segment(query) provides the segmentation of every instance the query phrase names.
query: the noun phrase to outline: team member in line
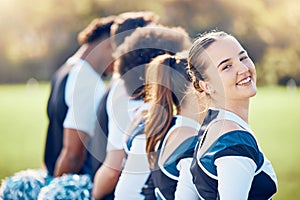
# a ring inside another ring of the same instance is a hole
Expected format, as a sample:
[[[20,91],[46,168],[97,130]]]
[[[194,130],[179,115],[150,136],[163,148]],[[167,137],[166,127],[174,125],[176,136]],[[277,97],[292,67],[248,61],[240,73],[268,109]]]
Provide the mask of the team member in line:
[[[198,144],[191,168],[194,183],[201,199],[210,200],[214,199],[228,200],[257,199],[271,199],[277,190],[277,181],[275,173],[271,164],[261,150],[255,137],[248,123],[250,97],[254,97],[257,91],[256,84],[256,72],[255,67],[247,52],[241,45],[236,38],[224,32],[214,31],[201,36],[194,42],[190,51],[188,61],[189,73],[193,81],[193,85],[198,92],[206,94],[210,98],[211,106],[202,125],[199,135],[203,134]]]
[[[99,168],[96,174],[96,178],[94,180],[95,189],[93,190],[93,194],[95,198],[103,198],[104,194],[106,199],[107,197],[113,198],[114,189],[117,182],[120,174],[120,170],[115,170],[117,169],[110,167],[115,165],[114,161],[120,159],[109,159],[114,158],[120,154],[122,154],[122,150],[121,152],[117,150],[113,151],[106,151],[107,143],[107,138],[109,133],[119,131],[111,117],[111,107],[116,105],[114,104],[108,103],[108,98],[111,103],[112,96],[110,91],[115,91],[116,86],[119,79],[119,73],[116,71],[114,71],[111,82],[108,85],[108,87],[103,97],[100,102],[97,113],[98,119],[97,131],[96,139],[92,141],[95,147],[98,146],[102,148],[101,150],[102,154],[97,157],[99,161],[104,161],[104,165]],[[116,17],[112,26],[111,27],[111,43],[114,48],[114,50],[120,45],[124,42],[125,38],[129,36],[137,27],[141,27],[156,23],[158,19],[157,15],[151,12],[145,11],[139,12],[126,12],[121,14]],[[124,90],[120,90],[120,96],[127,92]],[[105,148],[104,152],[102,147],[106,147]],[[119,138],[121,142],[123,138]],[[106,152],[108,155],[106,160]]]
[[[167,55],[163,55],[158,57],[152,61],[147,69],[146,78],[147,89],[146,92],[146,98],[149,102],[150,108],[147,116],[145,130],[147,141],[146,149],[149,157],[149,161],[151,168],[151,177],[155,191],[155,195],[157,199],[166,199],[170,200],[177,199],[199,199],[192,180],[192,176],[190,172],[190,166],[197,140],[197,134],[200,127],[199,121],[202,121],[199,105],[194,103],[197,98],[195,93],[191,92],[191,83],[186,72],[187,60],[186,51],[185,54],[179,54],[175,56]]]
[[[78,40],[81,46],[78,50],[54,75],[51,82],[52,90],[48,102],[47,110],[49,121],[44,158],[45,165],[50,175],[60,176],[66,173],[90,174],[92,178],[100,164],[91,165],[90,161],[95,153],[88,150],[91,139],[95,134],[95,129],[97,121],[96,115],[97,107],[105,91],[105,86],[102,80],[101,75],[106,71],[111,71],[112,53],[112,47],[109,39],[111,26],[115,17],[111,16],[93,20],[83,31],[78,34]]]
[[[110,106],[109,118],[115,125],[115,131],[109,132],[108,145],[108,152],[111,151],[119,152],[121,156],[115,156],[110,158],[108,153],[106,158],[114,161],[116,165],[110,165],[111,169],[122,170],[122,161],[125,156],[124,154],[123,139],[128,136],[126,130],[130,124],[136,112],[144,103],[143,99],[145,95],[144,93],[145,75],[145,65],[149,63],[153,58],[161,54],[177,52],[190,47],[183,42],[181,42],[187,35],[182,29],[176,28],[169,28],[161,26],[157,26],[155,27],[147,27],[139,28],[126,38],[123,44],[118,47],[114,55],[116,59],[115,66],[120,75],[120,79],[114,88],[111,89],[111,99],[107,99]],[[119,179],[115,194],[115,199],[143,199],[143,196],[139,193],[149,174],[149,170],[146,157],[145,150],[141,144],[138,152],[143,155],[138,161],[134,160],[136,165],[132,168],[130,166],[127,161]],[[141,175],[137,178],[133,177],[137,174]],[[95,189],[101,190],[101,188],[95,186]],[[126,94],[122,94],[124,90]],[[137,182],[134,180],[140,180]]]
[[[94,146],[90,142],[94,140],[96,123],[96,109],[101,98],[105,90],[101,75],[111,72],[112,52],[111,44],[109,40],[111,26],[115,17],[111,16],[98,19],[94,19],[85,29],[78,34],[78,41],[81,46],[75,54],[56,72],[51,81],[51,92],[48,101],[47,111],[49,122],[44,157],[44,163],[47,171],[43,170],[25,170],[17,173],[9,179],[8,184],[3,185],[1,197],[5,199],[17,199],[22,198],[37,199],[40,191],[42,189],[42,193],[50,198],[58,195],[68,195],[59,197],[66,198],[77,193],[83,192],[82,198],[91,196],[86,191],[91,190],[92,181],[89,177],[93,177],[101,162],[95,158],[99,152],[99,146],[94,152],[90,148]],[[67,175],[60,177],[65,173],[76,173]],[[76,174],[86,174],[79,176]],[[82,180],[79,185],[78,180]],[[59,176],[55,178],[52,176]]]

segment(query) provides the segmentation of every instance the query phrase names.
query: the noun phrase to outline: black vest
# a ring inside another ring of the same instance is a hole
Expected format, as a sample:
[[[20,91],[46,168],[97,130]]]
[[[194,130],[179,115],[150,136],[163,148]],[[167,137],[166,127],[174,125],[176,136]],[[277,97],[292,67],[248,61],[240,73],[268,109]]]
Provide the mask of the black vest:
[[[110,88],[108,88],[102,98],[99,104],[97,112],[97,120],[98,122],[96,128],[96,132],[94,136],[91,141],[91,148],[89,152],[93,152],[89,154],[90,158],[89,160],[91,165],[93,169],[97,169],[94,171],[93,177],[95,175],[96,171],[102,164],[104,161],[106,155],[106,151],[108,136],[108,115],[106,107],[107,103],[107,99],[110,91]],[[113,200],[114,198],[114,190],[109,194],[108,194],[100,200]]]
[[[108,88],[107,90],[101,99],[101,100],[98,107],[97,114],[97,119],[96,130],[94,136],[91,138],[90,143],[88,150],[87,160],[89,163],[89,167],[90,165],[93,172],[92,176],[93,175],[94,176],[97,170],[102,164],[104,161],[106,155],[106,151],[108,135],[108,116],[106,108],[106,104],[108,95],[110,90]]]
[[[63,146],[63,129],[64,131],[63,123],[65,119],[68,109],[65,100],[65,94],[66,84],[69,73],[72,69],[72,65],[65,64],[55,73],[51,81],[51,91],[50,96],[48,101],[47,112],[49,121],[44,158],[45,164],[50,175],[54,174],[55,165]],[[92,178],[93,178],[97,170],[101,165],[105,159],[107,142],[108,132],[108,117],[106,109],[106,103],[109,91],[108,89],[100,101],[97,112],[97,121],[95,135],[91,138],[87,147],[87,152],[86,159],[79,173],[82,174],[90,174]]]
[[[162,172],[158,165],[158,158],[155,163],[155,168],[153,169],[151,169],[151,178],[153,182],[154,187],[159,188],[160,190],[163,194],[166,199],[174,199],[174,194],[176,189],[177,183],[177,181],[170,178]],[[167,134],[165,134],[160,141],[161,141],[157,150],[155,153],[158,155],[159,155],[162,147],[163,142]],[[173,118],[168,130],[173,126],[175,125],[176,121],[176,117],[173,117]]]
[[[63,146],[63,123],[65,119],[68,109],[65,100],[65,92],[67,79],[70,72],[72,68],[72,65],[64,64],[54,75],[51,81],[51,91],[50,96],[48,100],[47,111],[49,122],[44,157],[44,162],[50,175],[53,176],[56,162],[58,157],[59,156]],[[105,158],[108,134],[108,116],[106,106],[107,99],[110,89],[107,89],[100,102],[98,107],[97,114],[97,121],[95,135],[90,139],[90,143],[87,149],[86,159],[81,170],[78,174],[90,174],[93,181],[94,176],[96,172],[103,162]],[[105,196],[103,200],[113,200],[113,192]]]
[[[64,64],[54,75],[51,81],[51,91],[47,106],[47,113],[49,121],[46,142],[44,157],[44,162],[50,175],[53,175],[57,158],[60,154],[63,144],[63,124],[68,108],[65,101],[65,92],[66,82],[70,71],[72,66]]]

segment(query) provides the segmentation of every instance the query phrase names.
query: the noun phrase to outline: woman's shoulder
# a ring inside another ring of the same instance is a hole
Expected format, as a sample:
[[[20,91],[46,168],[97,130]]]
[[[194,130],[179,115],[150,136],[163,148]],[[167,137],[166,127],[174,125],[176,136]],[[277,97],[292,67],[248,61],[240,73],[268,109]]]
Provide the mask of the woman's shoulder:
[[[228,149],[233,147],[244,148],[249,148],[256,152],[259,152],[259,147],[255,138],[252,133],[249,132],[240,126],[236,122],[228,120],[221,120],[223,121],[218,121],[213,124],[208,130],[205,137],[204,141],[201,146],[199,154],[206,154],[204,153],[210,151],[214,151],[215,153],[218,151],[223,151],[224,149]]]
[[[194,153],[194,150],[196,146],[198,140],[197,133],[196,131],[189,127],[181,127],[173,131],[175,132],[172,135],[172,140],[171,138],[167,138],[166,137],[167,141],[161,150],[160,155],[158,160],[158,164],[160,168],[167,176],[172,177],[178,177],[179,175],[179,171],[177,168],[177,164],[182,160],[188,158],[192,158]],[[188,131],[194,131],[195,134],[185,134],[182,132],[180,134],[179,130],[180,128],[181,132],[184,129]],[[183,138],[181,135],[186,135]]]
[[[198,141],[197,132],[198,131],[193,128],[189,127],[178,127],[175,129],[166,137],[165,138],[163,142],[163,148],[161,149],[160,158],[160,163],[163,165],[167,165],[173,162],[177,163],[180,159],[188,157],[192,157],[197,141]]]
[[[243,144],[248,145],[255,146],[255,148],[258,148],[256,139],[255,138],[252,133],[249,132],[243,128],[233,121],[228,120],[225,120],[217,122],[207,131],[209,132],[206,134],[214,137],[211,137],[212,143],[216,144],[225,142],[225,141],[230,145]]]

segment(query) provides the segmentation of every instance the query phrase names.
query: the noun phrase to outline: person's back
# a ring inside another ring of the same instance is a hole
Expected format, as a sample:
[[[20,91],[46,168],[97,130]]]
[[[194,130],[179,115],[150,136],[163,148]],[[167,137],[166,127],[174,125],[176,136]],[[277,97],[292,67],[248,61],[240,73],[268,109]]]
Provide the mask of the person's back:
[[[47,133],[44,157],[44,162],[48,171],[50,175],[53,175],[56,162],[62,148],[63,144],[63,122],[65,118],[68,108],[66,104],[64,96],[65,94],[65,88],[68,76],[71,69],[71,65],[65,64],[56,72],[51,81],[51,86],[52,86],[50,95],[48,100],[47,107],[47,114],[49,119],[49,123]]]
[[[151,12],[144,11],[142,12],[128,12],[122,13],[116,17],[113,24],[111,28],[111,39],[112,47],[116,48],[124,42],[125,38],[129,36],[137,27],[143,27],[149,24],[156,23],[158,16]],[[110,132],[114,132],[116,127],[114,127],[112,122],[114,121],[111,117],[111,111],[114,104],[109,103],[112,98],[111,91],[114,91],[118,84],[119,78],[117,74],[114,74],[110,82],[106,92],[99,105],[97,113],[98,120],[97,129],[97,133],[96,137],[105,138],[105,144],[102,144],[104,140],[100,139],[101,140],[96,139],[92,141],[93,146],[101,146],[101,150],[105,146],[107,146],[107,137]],[[99,169],[96,176],[100,177],[102,178],[95,178],[95,184],[97,188],[95,189],[93,194],[94,198],[103,198],[104,195],[106,199],[109,197],[113,198],[113,194],[115,183],[118,179],[120,172],[111,167],[111,164],[105,159],[105,165],[102,165]],[[96,159],[92,159],[92,164],[96,164],[99,160],[103,161],[107,156],[103,154],[104,155],[99,155]],[[117,160],[115,154],[111,156],[109,152],[108,154],[108,158],[111,157],[115,160]],[[121,91],[120,95],[124,93]],[[96,143],[102,143],[97,145]]]
[[[93,164],[92,158],[96,156],[95,154],[101,151],[92,151],[90,139],[94,137],[96,124],[97,120],[96,115],[96,109],[105,90],[105,86],[100,75],[104,73],[109,66],[109,62],[112,62],[111,53],[110,41],[105,41],[110,35],[110,27],[114,21],[114,16],[93,20],[91,24],[78,34],[78,40],[81,45],[80,49],[56,72],[51,81],[51,93],[48,102],[47,112],[49,120],[49,124],[46,141],[44,159],[45,165],[50,175],[55,176],[60,176],[65,173],[79,173],[88,174],[93,177],[100,163]],[[71,158],[76,162],[70,161]],[[76,161],[73,159],[80,159]]]
[[[114,55],[118,60],[118,68],[129,98],[142,101],[145,95],[145,73],[146,65],[157,56],[166,53],[174,54],[188,48],[190,43],[187,33],[182,28],[170,28],[162,26],[149,27],[139,28],[129,37],[125,41],[117,50]],[[127,159],[117,185],[115,195],[115,199],[144,199],[146,195],[141,193],[142,189],[148,178],[150,173],[145,148],[145,134],[138,134],[128,140],[127,141],[128,150]],[[119,134],[120,142],[118,143],[124,143],[124,138],[129,137],[135,133],[128,132],[127,128],[133,122],[128,120],[127,127],[123,126],[121,131],[113,133],[115,135]],[[116,105],[113,109],[113,113],[117,113],[116,118],[117,122],[123,120],[117,116],[119,116],[119,112]],[[109,140],[114,136],[109,134]],[[123,145],[119,145],[124,152]],[[118,122],[120,125],[125,123]],[[137,115],[138,111],[134,114]]]
[[[147,143],[146,148],[151,169],[151,179],[153,184],[148,183],[148,194],[152,188],[157,199],[197,199],[197,193],[192,181],[191,174],[189,168],[197,141],[197,133],[199,129],[202,118],[200,114],[200,108],[192,103],[196,98],[195,94],[189,91],[191,84],[185,70],[187,61],[184,52],[173,56],[167,54],[158,57],[153,60],[147,68],[146,76],[147,94],[146,98],[149,102],[150,106],[147,116],[145,131],[147,139]]]

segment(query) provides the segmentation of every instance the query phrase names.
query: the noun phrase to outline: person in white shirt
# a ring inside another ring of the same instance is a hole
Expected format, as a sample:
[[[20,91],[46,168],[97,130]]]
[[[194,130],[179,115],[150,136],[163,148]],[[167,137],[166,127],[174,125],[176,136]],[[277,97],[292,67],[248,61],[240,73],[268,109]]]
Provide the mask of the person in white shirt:
[[[159,25],[155,26],[139,28],[128,37],[123,44],[118,47],[114,55],[117,59],[116,62],[116,66],[119,72],[128,96],[127,102],[135,101],[137,106],[132,107],[132,111],[136,113],[134,117],[144,110],[147,110],[147,105],[144,104],[145,91],[144,87],[145,83],[145,68],[148,63],[157,56],[166,53],[174,54],[177,52],[188,48],[190,43],[187,33],[182,28],[170,28]],[[142,193],[142,189],[148,178],[150,172],[145,149],[145,136],[137,134],[132,138],[130,137],[135,133],[127,130],[132,125],[130,121],[133,119],[127,112],[127,119],[121,118],[120,108],[130,104],[119,101],[120,106],[113,104],[112,112],[115,117],[112,120],[116,122],[116,127],[123,128],[119,131],[113,132],[109,134],[109,141],[108,148],[113,148],[121,154],[119,162],[120,163],[124,164],[124,168],[120,165],[118,169],[123,169],[116,187],[115,194],[115,199],[143,199],[146,197]],[[124,142],[128,147],[126,153],[127,160],[123,163],[120,161],[125,158],[124,151]],[[121,91],[116,90],[115,95],[118,96]],[[118,142],[114,142],[111,138],[117,138]],[[132,145],[127,145],[132,140]],[[137,105],[141,102],[140,106]]]
[[[140,105],[142,101],[129,99],[129,95],[127,93],[124,85],[124,81],[121,80],[118,70],[115,70],[111,81],[105,94],[98,107],[98,114],[99,128],[103,137],[108,137],[107,149],[103,165],[98,169],[94,180],[93,197],[96,199],[101,199],[109,193],[114,193],[114,189],[119,177],[121,168],[120,167],[124,156],[122,142],[123,131],[130,121],[135,109]],[[125,12],[117,16],[111,28],[111,43],[114,50],[124,42],[124,40],[134,32],[137,27],[144,27],[157,22],[158,16],[152,12],[146,11],[142,11],[140,12]]]
[[[115,17],[111,16],[98,19],[94,19],[87,27],[78,34],[78,40],[81,45],[74,55],[66,61],[66,62],[54,75],[51,82],[51,93],[49,97],[47,110],[49,122],[45,148],[44,161],[46,168],[50,175],[57,177],[67,173],[89,174],[92,178],[99,166],[89,163],[96,152],[89,151],[90,142],[94,136],[97,119],[96,115],[97,107],[105,91],[105,86],[101,76],[105,73],[111,73],[112,69],[112,50],[111,43],[109,39],[111,26]]]

